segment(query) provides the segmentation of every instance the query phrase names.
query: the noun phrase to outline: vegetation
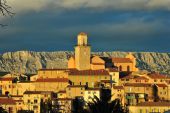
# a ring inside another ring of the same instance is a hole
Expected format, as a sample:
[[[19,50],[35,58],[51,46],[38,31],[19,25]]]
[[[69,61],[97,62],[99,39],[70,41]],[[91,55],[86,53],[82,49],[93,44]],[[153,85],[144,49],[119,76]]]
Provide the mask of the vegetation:
[[[100,97],[102,98],[100,99],[96,96],[95,95],[93,99],[92,97],[92,101],[87,103],[83,101],[81,100],[83,99],[80,99],[76,98],[73,102],[73,113],[128,113],[128,110],[122,106],[120,100],[118,99],[116,99],[112,101],[111,99],[111,95],[108,94],[110,93],[106,93],[109,91],[105,90],[105,92],[103,89],[104,94]]]
[[[7,113],[7,111],[1,107],[0,108],[0,113]]]

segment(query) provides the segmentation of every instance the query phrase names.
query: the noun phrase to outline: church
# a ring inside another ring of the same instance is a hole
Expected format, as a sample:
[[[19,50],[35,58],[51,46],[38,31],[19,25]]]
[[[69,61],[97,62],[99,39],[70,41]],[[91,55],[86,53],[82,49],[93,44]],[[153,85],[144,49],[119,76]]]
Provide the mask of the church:
[[[68,69],[86,70],[104,70],[108,68],[115,68],[119,70],[117,71],[131,72],[138,71],[138,68],[136,68],[136,58],[130,53],[124,58],[111,58],[96,56],[91,56],[91,46],[89,46],[88,42],[88,38],[86,33],[82,32],[78,34],[77,39],[77,45],[75,47],[75,55],[70,58],[68,62]]]

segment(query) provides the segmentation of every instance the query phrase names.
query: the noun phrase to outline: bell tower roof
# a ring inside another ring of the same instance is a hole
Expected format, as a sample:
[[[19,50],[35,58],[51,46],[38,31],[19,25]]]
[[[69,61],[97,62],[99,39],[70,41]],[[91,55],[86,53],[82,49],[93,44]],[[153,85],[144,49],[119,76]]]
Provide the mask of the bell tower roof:
[[[84,32],[81,32],[77,35],[83,35],[87,36],[88,35]]]
[[[88,42],[87,43],[88,39],[87,34],[83,32],[80,32],[77,37],[77,45],[82,46],[87,46]]]

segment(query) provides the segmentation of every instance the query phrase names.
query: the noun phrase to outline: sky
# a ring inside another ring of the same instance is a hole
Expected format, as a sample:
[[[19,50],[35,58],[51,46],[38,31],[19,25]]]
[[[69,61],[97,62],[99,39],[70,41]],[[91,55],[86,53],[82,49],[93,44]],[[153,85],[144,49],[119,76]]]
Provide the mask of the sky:
[[[141,52],[139,51],[152,52],[170,52],[170,0],[7,0],[7,3],[12,7],[12,11],[16,14],[12,18],[7,16],[7,17],[0,16],[0,23],[9,25],[5,27],[0,27],[0,53],[15,51],[20,51],[24,50],[31,51],[73,51],[76,44],[76,37],[79,32],[86,32],[89,38],[89,42],[92,47],[92,51],[134,51]]]

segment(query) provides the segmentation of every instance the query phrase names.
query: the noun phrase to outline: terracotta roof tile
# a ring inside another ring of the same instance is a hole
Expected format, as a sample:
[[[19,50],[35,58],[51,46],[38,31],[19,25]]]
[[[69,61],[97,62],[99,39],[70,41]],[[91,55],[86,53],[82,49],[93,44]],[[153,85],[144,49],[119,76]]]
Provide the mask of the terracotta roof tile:
[[[83,85],[69,85],[66,87],[84,87],[85,88],[87,86]]]
[[[109,75],[108,71],[104,70],[80,70],[82,71],[78,70],[70,70],[69,76],[70,75]]]
[[[35,81],[37,82],[66,82],[70,81],[66,78],[40,78]]]
[[[101,80],[101,82],[107,83],[111,83],[111,80]]]
[[[165,84],[155,84],[159,87],[169,87]]]
[[[16,104],[15,100],[14,100],[10,98],[0,98],[0,106],[1,104],[4,105],[2,104],[11,105],[15,105]]]
[[[125,83],[124,86],[126,87],[127,86],[140,87],[151,87],[152,85],[153,84],[140,83]]]
[[[112,62],[115,63],[132,63],[132,61],[128,58],[112,58]]]
[[[39,71],[68,71],[70,69],[63,69],[57,68],[59,69],[39,69]]]
[[[90,91],[97,90],[98,91],[101,89],[99,88],[88,88],[85,90]]]
[[[143,76],[138,76],[133,78],[136,80],[149,80],[149,79]]]
[[[167,79],[168,78],[167,75],[164,75],[156,73],[151,73],[153,74],[148,74],[148,78],[149,77],[153,79]]]
[[[66,91],[62,90],[62,91],[57,92],[59,93],[66,93]]]
[[[124,87],[122,86],[113,86],[113,89],[124,89]]]
[[[24,94],[40,94],[49,93],[53,93],[50,91],[25,91]]]
[[[106,65],[103,63],[91,63],[94,65]]]
[[[170,106],[170,102],[144,102],[143,103],[139,103],[135,106]]]
[[[12,77],[2,77],[1,79],[0,77],[0,81],[12,81],[16,78]]]

